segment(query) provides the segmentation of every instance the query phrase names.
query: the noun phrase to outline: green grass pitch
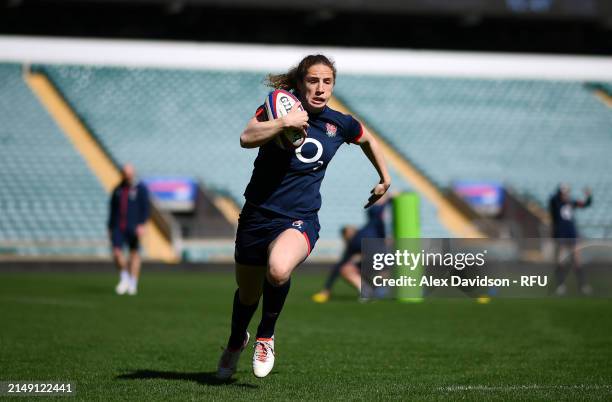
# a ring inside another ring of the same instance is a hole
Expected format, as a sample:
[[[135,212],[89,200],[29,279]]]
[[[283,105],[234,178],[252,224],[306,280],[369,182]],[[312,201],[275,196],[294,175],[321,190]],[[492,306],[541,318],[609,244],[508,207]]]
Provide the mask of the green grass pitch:
[[[73,381],[78,393],[72,400],[338,400],[610,400],[612,396],[612,299],[495,300],[484,306],[467,299],[429,300],[419,304],[403,304],[386,301],[359,305],[349,287],[339,283],[337,297],[323,306],[312,303],[309,298],[323,282],[322,274],[296,273],[285,309],[277,326],[277,365],[266,379],[256,379],[250,371],[251,347],[244,352],[234,381],[223,384],[213,379],[217,361],[227,337],[233,288],[233,275],[204,273],[146,273],[146,267],[138,297],[113,295],[116,274],[61,273],[53,274],[0,274],[0,380]],[[250,327],[254,331],[260,313]]]

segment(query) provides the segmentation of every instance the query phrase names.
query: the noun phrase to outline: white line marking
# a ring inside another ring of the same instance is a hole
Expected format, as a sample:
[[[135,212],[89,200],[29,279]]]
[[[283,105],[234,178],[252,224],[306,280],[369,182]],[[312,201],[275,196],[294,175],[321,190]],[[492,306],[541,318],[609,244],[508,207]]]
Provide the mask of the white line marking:
[[[454,385],[436,388],[439,391],[458,392],[467,391],[504,391],[527,390],[538,390],[540,389],[544,390],[548,389],[555,390],[608,390],[612,391],[612,385],[606,384],[585,384],[563,385],[551,385],[529,384],[527,385],[514,385],[498,386],[476,385]]]

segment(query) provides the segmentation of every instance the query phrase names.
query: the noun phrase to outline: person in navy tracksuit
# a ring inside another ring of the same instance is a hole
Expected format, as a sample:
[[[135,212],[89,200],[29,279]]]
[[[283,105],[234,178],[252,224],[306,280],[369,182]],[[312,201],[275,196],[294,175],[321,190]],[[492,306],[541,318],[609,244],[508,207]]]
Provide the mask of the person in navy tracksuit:
[[[367,223],[351,235],[349,239],[346,239],[346,247],[340,260],[333,266],[322,290],[311,297],[314,301],[320,303],[327,302],[331,295],[331,290],[338,277],[341,276],[359,291],[362,292],[362,285],[360,269],[362,246],[362,239],[375,238],[384,239],[386,236],[385,213],[391,201],[383,197],[375,204],[367,210]],[[372,289],[363,289],[362,296],[370,293]],[[343,227],[343,237],[345,230]]]
[[[579,235],[576,225],[574,214],[575,209],[589,207],[592,202],[592,194],[590,189],[584,189],[585,200],[576,200],[571,198],[571,191],[569,186],[565,184],[561,184],[554,195],[549,199],[549,212],[551,216],[552,230],[552,236],[555,240],[555,257],[557,266],[556,271],[557,284],[556,293],[562,295],[566,293],[565,281],[567,274],[567,270],[564,265],[565,255],[569,256],[569,264],[575,272],[580,290],[586,294],[591,293],[591,287],[587,284],[584,272],[580,265],[579,252],[576,246]]]
[[[253,366],[254,376],[265,377],[274,365],[274,343],[275,325],[288,293],[292,271],[308,257],[316,243],[320,227],[317,214],[321,204],[320,186],[329,163],[342,144],[358,144],[378,172],[380,180],[372,190],[366,208],[372,206],[390,187],[390,178],[380,148],[371,134],[353,117],[331,109],[327,104],[332,94],[336,78],[336,71],[333,63],[324,55],[312,55],[306,57],[286,74],[270,75],[268,80],[271,87],[292,91],[300,101],[305,111],[294,106],[286,116],[268,122],[263,105],[258,108],[239,138],[242,148],[259,148],[250,181],[244,193],[246,202],[239,218],[235,248],[236,278],[238,286],[234,296],[230,335],[227,346],[219,361],[217,376],[222,379],[229,379],[235,371],[240,354],[249,341],[248,325],[263,294],[262,318],[257,330]],[[287,128],[306,132],[305,142],[296,150],[279,146],[275,138]]]
[[[132,165],[127,164],[122,167],[122,180],[113,191],[110,198],[110,207],[108,223],[108,232],[111,242],[113,259],[120,273],[120,281],[116,288],[117,293],[135,295],[137,291],[138,281],[140,274],[141,263],[140,252],[140,243],[145,231],[145,226],[150,214],[150,202],[148,190],[145,185],[135,180],[135,171]],[[123,248],[127,245],[129,249],[129,259],[126,261],[123,255]]]

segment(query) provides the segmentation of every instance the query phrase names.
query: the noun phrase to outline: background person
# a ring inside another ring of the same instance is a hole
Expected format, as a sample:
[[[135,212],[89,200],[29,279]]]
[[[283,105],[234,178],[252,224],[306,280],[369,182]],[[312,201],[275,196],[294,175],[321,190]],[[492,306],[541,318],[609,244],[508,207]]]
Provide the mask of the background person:
[[[145,185],[135,180],[135,170],[131,164],[125,164],[122,169],[122,180],[113,191],[110,198],[110,207],[108,223],[108,231],[112,246],[112,256],[120,275],[120,280],[115,289],[116,293],[120,295],[127,294],[136,296],[141,267],[140,244],[145,232],[145,225],[150,213],[150,201],[148,191]],[[127,260],[124,256],[123,249],[127,244],[129,251],[129,256]]]
[[[341,235],[344,245],[344,247],[341,259],[332,267],[324,285],[323,289],[312,296],[313,301],[320,303],[324,303],[329,300],[333,286],[341,273],[341,268],[347,261],[347,256],[352,238],[354,237],[358,229],[354,226],[350,225],[346,225],[341,228]]]
[[[591,287],[587,284],[585,274],[580,264],[580,256],[579,251],[576,246],[579,236],[574,216],[575,209],[589,207],[592,202],[592,194],[589,188],[584,189],[585,200],[576,200],[571,198],[571,188],[566,184],[560,184],[556,192],[549,200],[549,211],[551,216],[552,226],[552,236],[555,240],[556,284],[556,295],[564,295],[566,291],[565,279],[569,270],[565,265],[574,270],[580,291],[585,294],[591,294]],[[568,260],[568,264],[564,263]]]
[[[351,227],[354,232],[354,228],[350,226],[345,226],[342,233],[346,246],[340,261],[333,266],[324,286],[324,289],[312,296],[313,301],[320,303],[326,303],[330,298],[333,285],[339,276],[341,276],[360,293],[361,297],[368,298],[371,294],[372,288],[362,289],[361,265],[362,240],[366,238],[380,238],[384,239],[386,236],[385,213],[386,209],[390,204],[387,196],[384,196],[371,207],[367,211],[367,223],[351,235]]]

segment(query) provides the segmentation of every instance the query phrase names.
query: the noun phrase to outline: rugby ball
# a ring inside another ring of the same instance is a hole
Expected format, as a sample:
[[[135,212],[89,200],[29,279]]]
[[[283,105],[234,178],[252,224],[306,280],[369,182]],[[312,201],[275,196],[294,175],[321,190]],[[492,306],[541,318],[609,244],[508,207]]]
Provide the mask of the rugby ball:
[[[265,101],[265,109],[269,120],[274,120],[287,115],[294,105],[300,101],[290,92],[285,90],[279,89],[269,93]],[[300,147],[304,142],[306,137],[303,130],[295,129],[287,129],[276,137],[276,142],[281,148],[285,149],[289,147],[296,148]],[[299,110],[303,111],[304,110],[300,103]]]

